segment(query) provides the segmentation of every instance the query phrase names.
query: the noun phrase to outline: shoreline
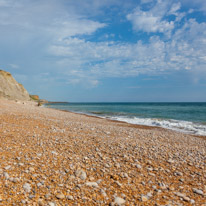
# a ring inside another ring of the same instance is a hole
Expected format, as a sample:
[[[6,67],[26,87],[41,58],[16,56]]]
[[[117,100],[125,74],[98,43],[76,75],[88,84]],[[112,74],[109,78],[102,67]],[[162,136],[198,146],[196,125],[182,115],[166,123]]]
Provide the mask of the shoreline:
[[[38,107],[31,103],[18,103],[6,100],[0,100],[0,177],[1,181],[0,190],[0,205],[40,205],[47,206],[72,205],[76,204],[83,205],[158,205],[205,205],[206,189],[206,164],[205,160],[206,152],[206,143],[203,139],[161,128],[141,127],[125,123],[58,110],[52,108]]]
[[[150,129],[148,130],[154,129],[167,130],[177,132],[182,134],[186,134],[190,135],[194,137],[200,138],[206,140],[206,135],[200,135],[189,133],[185,131],[182,131],[169,128],[165,128],[161,126],[155,126],[147,125],[135,124],[129,123],[125,121],[115,120],[113,120],[109,118],[105,118],[100,116],[92,115],[84,113],[80,113],[67,110],[58,109],[44,106],[45,105],[41,105],[45,108],[53,109],[59,111],[68,112],[73,114],[82,115],[89,117],[103,119],[109,121],[123,124],[128,126],[129,127],[137,128],[142,129]]]

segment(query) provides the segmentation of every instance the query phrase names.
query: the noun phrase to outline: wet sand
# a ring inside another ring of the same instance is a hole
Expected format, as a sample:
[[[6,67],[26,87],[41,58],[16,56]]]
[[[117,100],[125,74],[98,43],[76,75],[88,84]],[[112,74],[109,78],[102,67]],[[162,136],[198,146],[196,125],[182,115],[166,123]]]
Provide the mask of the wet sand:
[[[0,205],[47,205],[51,206],[58,205],[180,205],[206,205],[206,142],[204,137],[200,138],[190,135],[159,128],[134,125],[78,114],[46,108],[38,107],[31,103],[14,102],[0,99]]]

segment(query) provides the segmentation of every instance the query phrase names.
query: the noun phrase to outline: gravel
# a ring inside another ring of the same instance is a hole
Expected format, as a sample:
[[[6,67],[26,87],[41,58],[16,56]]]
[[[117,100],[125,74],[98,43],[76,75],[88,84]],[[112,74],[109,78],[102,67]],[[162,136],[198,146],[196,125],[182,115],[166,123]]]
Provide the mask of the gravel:
[[[1,180],[0,195],[1,205],[42,205],[46,206],[67,205],[139,205],[143,204],[152,205],[205,205],[206,165],[205,159],[206,153],[206,142],[204,137],[197,137],[164,129],[133,125],[77,114],[45,108],[37,107],[32,103],[22,104],[4,100],[0,100],[0,151],[0,176]]]

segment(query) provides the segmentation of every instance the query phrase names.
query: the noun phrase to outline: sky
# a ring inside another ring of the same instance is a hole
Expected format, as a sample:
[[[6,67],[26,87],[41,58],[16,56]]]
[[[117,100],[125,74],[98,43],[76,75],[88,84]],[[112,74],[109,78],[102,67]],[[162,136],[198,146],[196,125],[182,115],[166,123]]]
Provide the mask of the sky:
[[[52,101],[87,102],[196,102],[206,102],[206,0],[90,0],[0,0],[0,69],[11,72],[15,79],[24,85],[30,94],[38,94],[40,98]]]

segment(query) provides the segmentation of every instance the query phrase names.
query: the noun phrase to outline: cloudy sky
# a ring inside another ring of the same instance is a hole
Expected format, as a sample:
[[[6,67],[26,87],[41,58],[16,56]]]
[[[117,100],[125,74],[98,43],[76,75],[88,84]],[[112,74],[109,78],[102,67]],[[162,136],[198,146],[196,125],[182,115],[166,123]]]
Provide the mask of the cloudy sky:
[[[206,0],[90,0],[0,0],[0,69],[8,71],[32,94],[38,94],[42,98],[58,101],[89,102],[116,101],[126,102],[143,101],[206,101]]]

